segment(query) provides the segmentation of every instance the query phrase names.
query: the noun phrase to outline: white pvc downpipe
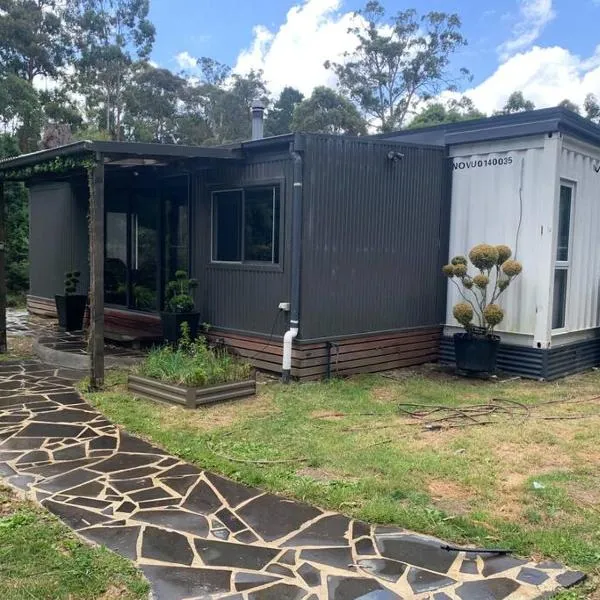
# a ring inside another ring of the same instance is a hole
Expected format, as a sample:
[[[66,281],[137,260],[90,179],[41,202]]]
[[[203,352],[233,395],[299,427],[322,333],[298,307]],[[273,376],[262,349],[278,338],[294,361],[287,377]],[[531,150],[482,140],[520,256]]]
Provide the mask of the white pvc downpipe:
[[[298,326],[291,326],[290,329],[285,332],[283,340],[283,349],[282,372],[282,380],[286,382],[290,381],[292,357],[292,345],[293,339],[295,339],[298,333]]]

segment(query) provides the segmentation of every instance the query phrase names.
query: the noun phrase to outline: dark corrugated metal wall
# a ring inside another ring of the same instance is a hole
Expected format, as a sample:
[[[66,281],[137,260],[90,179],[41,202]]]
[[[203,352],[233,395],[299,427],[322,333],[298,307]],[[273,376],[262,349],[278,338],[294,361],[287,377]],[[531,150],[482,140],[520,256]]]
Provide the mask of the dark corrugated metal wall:
[[[195,180],[193,206],[196,211],[194,217],[195,231],[194,235],[193,270],[199,281],[197,296],[203,319],[212,326],[243,332],[280,335],[288,328],[284,314],[278,312],[278,303],[289,300],[290,272],[289,232],[291,221],[291,203],[292,175],[289,154],[285,152],[269,156],[259,155],[256,159],[245,164],[219,168],[199,174]],[[211,218],[211,190],[216,186],[233,187],[281,182],[281,193],[283,230],[280,235],[280,267],[265,268],[242,265],[211,264],[210,250],[211,236],[210,224]]]
[[[304,198],[301,323],[300,334],[301,339],[316,339],[367,332],[395,330],[443,323],[446,282],[440,275],[440,266],[447,251],[449,200],[445,189],[446,165],[445,151],[439,148],[380,143],[322,136],[308,136],[306,140]],[[387,158],[390,151],[404,153],[402,160],[395,162]]]
[[[55,294],[62,293],[65,271],[79,270],[81,274],[80,292],[87,293],[89,282],[87,203],[84,198],[76,198],[69,183],[51,183],[31,186],[29,190],[30,198],[30,229],[29,250],[30,272],[30,295],[53,299]]]

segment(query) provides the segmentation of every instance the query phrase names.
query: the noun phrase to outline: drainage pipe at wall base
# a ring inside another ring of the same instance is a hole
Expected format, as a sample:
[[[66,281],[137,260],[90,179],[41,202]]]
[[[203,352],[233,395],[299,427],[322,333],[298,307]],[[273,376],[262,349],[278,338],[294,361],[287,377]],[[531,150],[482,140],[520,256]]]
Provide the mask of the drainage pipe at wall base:
[[[303,160],[300,151],[302,147],[302,138],[296,134],[290,148],[290,153],[293,164],[292,226],[291,237],[291,287],[290,310],[290,328],[284,335],[283,345],[282,382],[289,383],[291,374],[292,350],[292,343],[298,334],[300,322],[300,290],[302,234],[303,171]]]

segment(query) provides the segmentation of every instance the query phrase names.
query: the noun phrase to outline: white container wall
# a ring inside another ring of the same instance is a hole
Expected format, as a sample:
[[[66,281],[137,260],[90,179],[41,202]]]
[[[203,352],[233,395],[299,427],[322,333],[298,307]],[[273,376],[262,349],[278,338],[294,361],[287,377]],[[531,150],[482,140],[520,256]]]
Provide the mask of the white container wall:
[[[559,170],[560,178],[575,185],[571,214],[571,231],[569,247],[570,253],[567,280],[567,295],[565,317],[565,331],[552,333],[553,345],[587,337],[597,332],[589,331],[600,326],[600,149],[575,139],[563,138]]]
[[[501,304],[505,309],[506,315],[498,330],[506,342],[546,348],[549,343],[549,291],[552,256],[552,231],[559,143],[557,136],[550,140],[543,136],[516,139],[458,145],[450,148],[453,175],[450,240],[450,258],[455,255],[467,255],[470,248],[479,243],[508,244],[523,264],[524,272],[502,296]],[[458,326],[452,315],[452,306],[462,299],[451,281],[449,287],[446,323],[450,326]]]

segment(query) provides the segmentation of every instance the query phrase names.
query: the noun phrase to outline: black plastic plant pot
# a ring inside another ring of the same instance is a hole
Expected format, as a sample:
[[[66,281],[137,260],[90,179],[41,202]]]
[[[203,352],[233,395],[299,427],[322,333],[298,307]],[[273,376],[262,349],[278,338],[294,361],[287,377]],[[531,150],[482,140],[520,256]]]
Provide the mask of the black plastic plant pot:
[[[85,312],[87,304],[87,295],[73,294],[71,295],[56,295],[55,300],[58,318],[58,324],[61,329],[68,331],[78,331],[83,329],[83,324]]]
[[[182,313],[162,312],[160,313],[163,330],[163,337],[168,343],[175,344],[181,339],[182,335],[181,327],[184,322],[188,324],[190,337],[191,339],[195,339],[198,333],[200,317],[200,313],[196,312]]]
[[[496,370],[497,353],[500,342],[500,337],[491,335],[474,335],[470,333],[456,333],[454,337],[455,357],[457,370],[465,372],[469,374],[493,374]]]

